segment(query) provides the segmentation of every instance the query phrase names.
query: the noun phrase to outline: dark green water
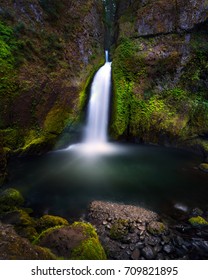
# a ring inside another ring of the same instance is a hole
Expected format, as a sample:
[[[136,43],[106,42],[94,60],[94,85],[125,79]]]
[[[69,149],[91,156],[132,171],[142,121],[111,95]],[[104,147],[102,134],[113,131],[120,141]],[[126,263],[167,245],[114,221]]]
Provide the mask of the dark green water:
[[[208,174],[205,174],[196,168],[200,163],[200,158],[188,152],[174,149],[150,146],[140,146],[132,145],[110,146],[110,151],[93,155],[80,152],[83,149],[79,145],[74,149],[50,153],[44,156],[32,158],[18,158],[10,162],[10,181],[8,185],[20,189],[28,202],[28,206],[33,208],[37,214],[47,213],[51,214],[60,215],[72,219],[80,217],[86,210],[89,203],[93,200],[102,200],[125,203],[143,206],[163,213],[169,205],[173,205],[178,203],[190,207],[195,207],[208,208]]]

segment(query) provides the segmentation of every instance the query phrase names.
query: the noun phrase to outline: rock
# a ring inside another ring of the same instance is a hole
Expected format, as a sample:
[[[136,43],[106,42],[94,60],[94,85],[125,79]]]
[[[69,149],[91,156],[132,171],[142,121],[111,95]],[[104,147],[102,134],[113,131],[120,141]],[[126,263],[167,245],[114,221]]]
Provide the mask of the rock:
[[[67,220],[61,217],[57,216],[47,215],[45,215],[41,217],[37,222],[37,228],[39,232],[40,230],[40,232],[49,228],[62,225],[69,225],[69,224]]]
[[[92,260],[107,259],[103,248],[100,243],[96,232],[92,225],[85,223],[81,222],[77,222],[69,226],[59,226],[52,228],[47,229],[47,230],[42,232],[38,238],[37,238],[35,243],[41,246],[48,248],[55,254],[60,257],[68,259],[80,259],[85,260],[87,259]]]
[[[124,241],[124,238],[127,236],[128,232],[127,222],[128,221],[120,219],[116,221],[114,222],[116,223],[112,224],[109,235],[110,237],[111,238],[117,240]]]
[[[17,235],[17,233],[16,233],[11,225],[4,225],[0,223],[0,259],[3,260],[53,260],[57,259],[55,255],[51,253],[48,249],[37,246],[32,245],[29,241]]]
[[[23,206],[24,200],[24,199],[20,192],[17,190],[13,188],[9,188],[2,191],[0,193],[0,212],[6,212],[12,210],[13,210],[16,208]]]
[[[167,253],[168,254],[172,253],[174,249],[173,246],[172,246],[168,244],[163,246],[163,251]]]
[[[155,235],[159,235],[164,234],[167,230],[167,228],[163,223],[155,221],[153,221],[149,223],[147,227],[147,231],[152,234]]]
[[[145,257],[147,260],[151,260],[155,258],[155,253],[152,247],[148,246],[144,247],[141,251],[141,252],[144,258]]]
[[[199,165],[199,169],[204,172],[208,173],[208,163],[202,163]]]
[[[136,242],[136,247],[140,249],[144,248],[145,244],[142,242],[138,242],[137,244]]]
[[[115,203],[106,202],[98,201],[94,201],[89,205],[88,217],[91,222],[97,225],[100,224],[109,217],[113,219],[117,218],[118,219],[127,221],[132,222],[137,221],[138,219],[142,221],[143,222],[149,222],[158,218],[157,214],[151,211],[147,210],[143,208],[130,205],[126,205]]]
[[[22,237],[24,237],[32,241],[36,238],[38,234],[35,228],[36,227],[36,223],[34,219],[31,217],[30,217],[28,213],[21,209],[22,210],[18,209],[20,210],[16,210],[8,212],[2,215],[1,219],[3,223],[10,224],[14,225],[14,228],[18,234]]]
[[[161,239],[155,236],[150,236],[146,238],[145,239],[145,244],[149,245],[154,246],[160,243]]]
[[[203,211],[202,210],[198,208],[194,208],[191,212],[191,216],[194,216],[195,217],[203,215]]]
[[[132,253],[131,255],[131,259],[134,260],[138,260],[140,256],[140,252],[139,249],[135,249]]]
[[[206,226],[208,225],[208,221],[206,221],[203,217],[199,216],[195,217],[193,217],[188,220],[189,222],[192,226],[197,226],[195,227],[200,226]]]
[[[137,31],[137,36],[142,36],[162,34],[166,34],[182,30],[188,30],[192,29],[195,25],[206,21],[207,15],[208,6],[207,2],[203,0],[195,1],[185,1],[181,0],[177,1],[172,0],[168,1],[163,0],[157,1],[151,0],[144,4],[137,2],[139,4],[134,4],[130,5],[130,6],[135,14],[135,21],[133,25],[130,21],[124,20],[120,21],[121,34],[129,36],[135,34],[135,31]],[[120,9],[121,3],[118,8]],[[125,10],[122,11],[125,13]]]

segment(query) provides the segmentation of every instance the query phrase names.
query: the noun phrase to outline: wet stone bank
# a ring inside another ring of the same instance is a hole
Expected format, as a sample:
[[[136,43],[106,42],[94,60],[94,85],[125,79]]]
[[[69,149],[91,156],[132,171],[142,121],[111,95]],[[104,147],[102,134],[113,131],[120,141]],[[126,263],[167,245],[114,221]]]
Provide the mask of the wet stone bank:
[[[89,221],[96,227],[101,242],[106,252],[108,259],[119,259],[147,260],[192,259],[208,259],[208,228],[206,220],[199,216],[199,214],[203,215],[204,213],[198,209],[193,210],[189,215],[193,217],[186,222],[185,221],[177,222],[171,222],[166,219],[162,218],[157,214],[151,211],[138,207],[113,203],[97,201],[91,203],[89,208],[88,217]]]

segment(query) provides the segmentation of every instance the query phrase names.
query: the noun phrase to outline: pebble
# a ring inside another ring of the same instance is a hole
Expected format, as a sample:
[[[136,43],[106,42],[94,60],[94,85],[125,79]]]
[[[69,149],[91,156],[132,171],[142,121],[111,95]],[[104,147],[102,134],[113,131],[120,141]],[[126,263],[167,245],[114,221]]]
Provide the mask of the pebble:
[[[137,244],[136,242],[136,247],[140,249],[142,249],[144,247],[144,243],[142,242],[138,242]]]
[[[144,247],[141,251],[143,256],[144,257],[148,260],[150,260],[154,259],[155,255],[155,253],[152,247],[148,246]]]
[[[173,247],[170,245],[166,245],[163,247],[163,251],[167,253],[167,254],[171,254],[169,253],[173,252]]]
[[[135,245],[131,244],[129,248],[130,248],[131,252],[132,251],[135,249]]]
[[[102,223],[103,225],[107,225],[107,221],[103,221]]]
[[[138,260],[140,256],[140,251],[137,249],[135,249],[131,255],[131,259],[134,260]]]

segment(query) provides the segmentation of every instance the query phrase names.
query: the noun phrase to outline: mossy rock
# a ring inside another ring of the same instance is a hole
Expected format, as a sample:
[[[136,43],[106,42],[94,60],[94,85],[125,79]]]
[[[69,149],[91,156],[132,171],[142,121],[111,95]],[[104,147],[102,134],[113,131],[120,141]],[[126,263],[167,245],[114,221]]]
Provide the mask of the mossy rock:
[[[40,248],[42,247],[32,245],[29,241],[24,238],[21,237],[16,233],[11,225],[4,225],[0,223],[0,260],[54,260],[58,258],[48,249],[46,248]]]
[[[12,188],[8,188],[0,193],[0,213],[10,211],[22,206],[23,206],[24,202],[24,199],[20,192],[17,190]]]
[[[77,222],[69,226],[57,226],[53,228],[50,228],[42,232],[39,237],[35,240],[34,244],[40,245],[40,246],[48,248],[56,255],[60,258],[69,259],[81,259],[79,260],[88,259],[107,259],[103,248],[99,241],[97,234],[95,230],[91,224],[81,222]]]
[[[119,240],[121,241],[127,236],[128,232],[128,221],[120,219],[116,221],[112,226],[110,230],[110,231],[109,235],[111,239]]]
[[[106,259],[106,255],[104,250],[98,239],[99,238],[88,238],[90,239],[85,240],[78,246],[74,249],[72,250],[71,259],[76,260],[104,260]]]
[[[35,224],[35,220],[31,217],[30,217],[28,213],[21,209],[17,209],[19,210],[10,211],[5,213],[1,215],[1,221],[5,223],[6,224],[10,224],[14,226],[14,228],[18,234],[22,237],[24,237],[32,241],[36,238],[38,234],[35,228],[36,222]]]
[[[199,165],[199,169],[204,172],[208,173],[208,163],[202,163]]]
[[[58,216],[49,215],[45,215],[41,217],[37,222],[37,227],[38,231],[42,231],[56,226],[69,225],[68,221],[67,220],[63,218]]]
[[[167,232],[167,228],[163,223],[155,221],[150,222],[147,226],[147,231],[152,234],[154,235],[158,235],[165,234]]]
[[[200,226],[207,226],[208,224],[208,223],[203,217],[199,216],[195,217],[193,217],[188,220],[191,225],[195,227]]]

